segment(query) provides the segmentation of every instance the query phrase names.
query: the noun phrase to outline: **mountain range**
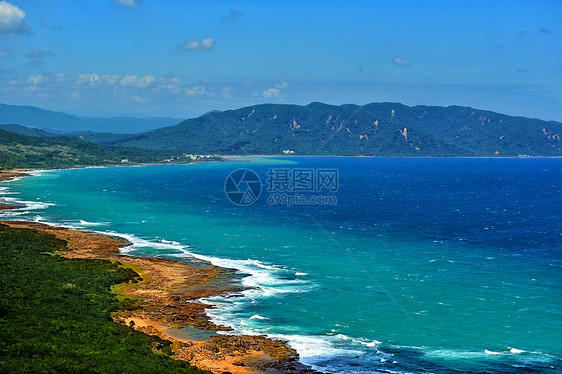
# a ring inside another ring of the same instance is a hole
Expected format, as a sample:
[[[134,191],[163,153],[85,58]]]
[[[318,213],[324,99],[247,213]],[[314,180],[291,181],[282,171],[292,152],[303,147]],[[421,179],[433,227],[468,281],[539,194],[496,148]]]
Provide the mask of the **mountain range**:
[[[54,111],[47,110],[31,106],[23,106],[0,104],[0,124],[15,124],[43,129],[55,133],[64,133],[84,131],[110,132],[119,133],[140,133],[179,123],[182,119],[166,117],[145,117],[141,118],[131,117],[123,117],[101,118],[76,116]]]
[[[273,154],[322,155],[407,156],[562,156],[562,123],[558,122],[510,116],[498,113],[457,106],[442,107],[434,106],[407,106],[397,103],[374,103],[363,106],[351,105],[332,106],[320,103],[312,103],[305,106],[274,104],[257,105],[229,111],[209,113],[197,118],[187,120],[175,125],[140,134],[126,135],[98,134],[83,134],[84,139],[104,144],[197,153],[238,154]]]
[[[305,106],[282,104],[266,104],[219,112],[209,112],[197,118],[189,119],[175,125],[142,133],[128,134],[105,133],[88,131],[68,134],[88,141],[105,145],[132,147],[153,150],[164,150],[172,152],[229,154],[357,155],[372,156],[462,156],[509,157],[521,155],[536,156],[562,156],[562,123],[507,115],[494,112],[458,106],[441,107],[437,106],[408,106],[398,103],[373,103],[362,106],[352,105],[335,106],[319,103],[312,103]]]

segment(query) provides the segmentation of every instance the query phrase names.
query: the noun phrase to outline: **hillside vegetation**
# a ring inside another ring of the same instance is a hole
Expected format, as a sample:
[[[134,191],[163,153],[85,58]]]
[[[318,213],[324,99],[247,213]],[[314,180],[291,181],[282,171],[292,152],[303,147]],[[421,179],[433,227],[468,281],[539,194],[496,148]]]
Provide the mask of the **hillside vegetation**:
[[[14,168],[57,168],[79,166],[86,166],[119,164],[124,158],[131,162],[158,162],[170,156],[169,152],[158,152],[122,147],[110,147],[92,143],[71,137],[41,137],[29,136],[3,130],[0,130],[0,167],[7,169]]]
[[[139,275],[108,260],[66,259],[54,253],[66,249],[66,243],[50,234],[44,234],[33,230],[11,228],[0,224],[0,316],[0,372],[5,373],[193,373],[207,373],[182,362],[172,360],[168,357],[171,353],[170,343],[114,322],[110,314],[123,306],[110,291],[111,285],[135,280]],[[157,343],[161,349],[157,352],[151,348]]]
[[[271,104],[258,105],[229,111],[208,113],[198,118],[187,120],[177,125],[141,134],[129,135],[101,134],[81,134],[85,139],[104,144],[196,153],[243,154],[281,154],[285,151],[292,151],[298,155],[364,155],[387,156],[513,156],[520,155],[543,156],[562,156],[562,123],[558,122],[509,116],[493,112],[457,106],[443,107],[418,106],[410,107],[397,103],[373,103],[361,107],[354,105],[333,106],[319,103],[313,103],[306,106]]]

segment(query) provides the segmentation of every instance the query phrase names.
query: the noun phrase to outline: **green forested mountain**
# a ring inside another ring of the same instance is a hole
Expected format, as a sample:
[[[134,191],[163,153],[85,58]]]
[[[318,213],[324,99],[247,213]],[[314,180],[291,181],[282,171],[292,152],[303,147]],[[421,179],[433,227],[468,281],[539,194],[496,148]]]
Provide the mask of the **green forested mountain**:
[[[493,112],[457,106],[444,107],[422,106],[409,107],[398,103],[375,103],[362,106],[350,105],[334,106],[318,103],[312,103],[306,106],[269,104],[253,106],[229,111],[208,113],[198,118],[187,120],[177,125],[141,134],[129,135],[99,134],[82,134],[84,139],[108,145],[131,146],[149,149],[161,149],[191,153],[245,154],[281,154],[285,151],[292,151],[298,155],[365,155],[388,156],[512,156],[521,155],[544,156],[562,156],[562,123],[510,116]]]
[[[5,168],[52,168],[78,166],[98,165],[119,164],[124,158],[131,162],[156,162],[170,156],[169,152],[159,152],[123,147],[109,147],[70,137],[37,137],[24,135],[0,129],[0,167]]]

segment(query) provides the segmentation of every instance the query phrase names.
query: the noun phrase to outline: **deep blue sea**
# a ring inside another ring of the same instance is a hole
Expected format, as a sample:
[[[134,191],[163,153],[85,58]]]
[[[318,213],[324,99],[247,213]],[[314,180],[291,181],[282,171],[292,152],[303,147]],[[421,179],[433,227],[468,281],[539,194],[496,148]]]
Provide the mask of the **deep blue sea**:
[[[289,157],[285,158],[260,158],[201,164],[93,168],[38,172],[32,177],[1,183],[1,198],[26,204],[20,211],[4,212],[4,219],[27,219],[123,235],[135,244],[123,250],[128,254],[204,260],[239,271],[236,280],[246,288],[239,294],[208,299],[215,307],[209,313],[216,322],[233,327],[237,333],[265,334],[286,339],[299,352],[302,361],[318,369],[339,373],[466,373],[562,373],[562,159],[489,159]]]

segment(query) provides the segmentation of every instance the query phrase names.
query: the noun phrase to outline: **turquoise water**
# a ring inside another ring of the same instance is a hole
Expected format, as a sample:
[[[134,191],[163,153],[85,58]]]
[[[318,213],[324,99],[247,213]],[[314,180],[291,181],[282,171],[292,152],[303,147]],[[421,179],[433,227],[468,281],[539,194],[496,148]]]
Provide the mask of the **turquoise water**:
[[[561,372],[562,366],[562,159],[472,159],[292,158],[186,165],[96,168],[40,172],[34,177],[3,183],[2,193],[7,201],[25,201],[27,206],[18,211],[5,213],[8,219],[28,219],[121,234],[136,244],[125,250],[132,255],[169,256],[179,259],[200,259],[238,270],[238,280],[246,289],[235,296],[209,299],[215,306],[210,317],[243,333],[262,333],[287,339],[300,353],[302,361],[319,369],[350,373],[379,372]],[[339,171],[338,190],[328,194],[337,198],[337,205],[268,206],[267,173],[269,169],[331,169]],[[264,185],[261,197],[250,206],[235,206],[224,193],[225,178],[238,167],[255,170]]]

